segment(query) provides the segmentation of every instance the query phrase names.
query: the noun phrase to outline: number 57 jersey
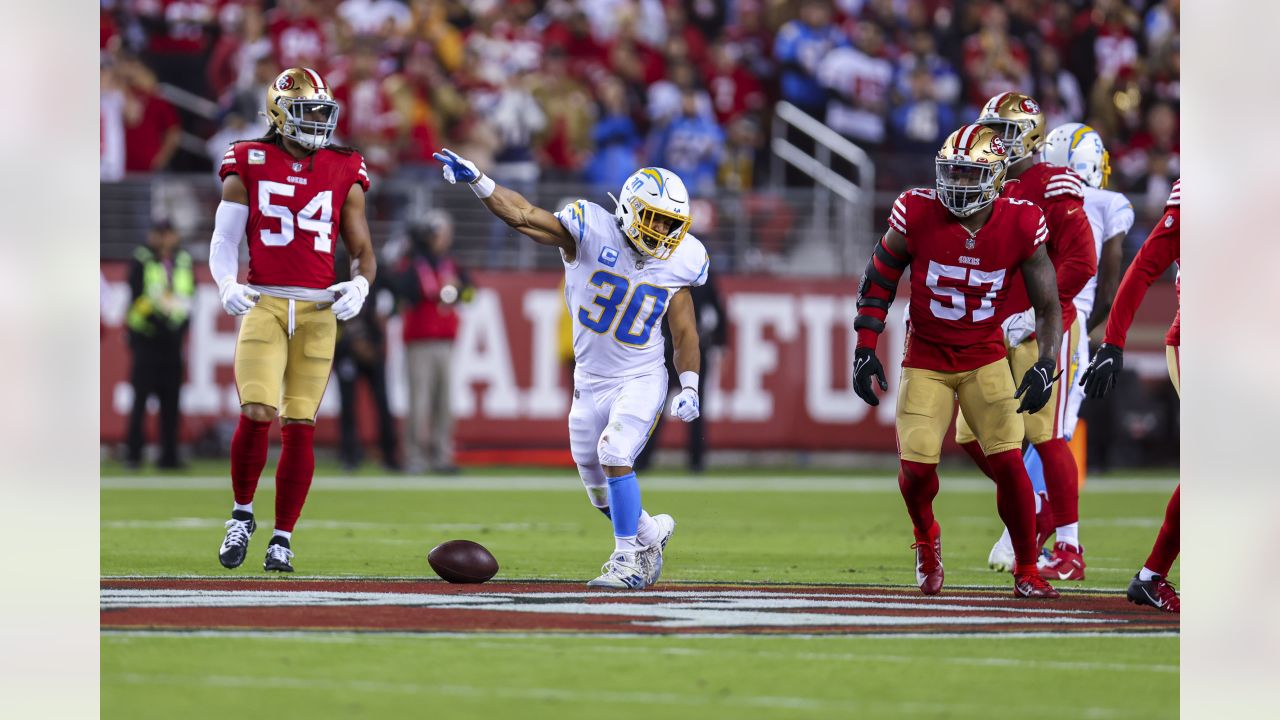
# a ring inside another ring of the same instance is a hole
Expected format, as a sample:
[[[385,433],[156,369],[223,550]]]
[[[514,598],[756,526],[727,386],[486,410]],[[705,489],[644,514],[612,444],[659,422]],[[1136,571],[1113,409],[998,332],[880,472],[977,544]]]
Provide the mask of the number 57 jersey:
[[[933,189],[915,189],[903,193],[894,203],[889,219],[890,226],[906,237],[911,266],[910,331],[903,366],[943,372],[962,372],[976,369],[1007,356],[1000,323],[1006,313],[1000,313],[1012,282],[1025,262],[1048,237],[1043,211],[1028,201],[999,197],[994,201],[992,215],[982,227],[973,235],[939,202]]]
[[[335,283],[333,248],[341,225],[341,211],[351,187],[357,183],[367,192],[370,183],[364,161],[358,152],[324,148],[303,159],[296,159],[278,144],[269,142],[244,141],[233,144],[226,152],[218,173],[224,181],[228,175],[238,175],[247,189],[250,213],[246,230],[250,258],[248,280],[249,285],[324,289]]]
[[[709,257],[701,242],[688,233],[668,259],[660,260],[638,253],[621,230],[613,213],[594,203],[580,199],[567,205],[555,215],[572,236],[578,247],[574,262],[565,262],[565,301],[573,322],[573,342],[576,370],[593,375],[616,378],[637,376],[660,370],[664,365],[664,351],[660,323],[672,296],[681,288],[703,285],[709,269]]]

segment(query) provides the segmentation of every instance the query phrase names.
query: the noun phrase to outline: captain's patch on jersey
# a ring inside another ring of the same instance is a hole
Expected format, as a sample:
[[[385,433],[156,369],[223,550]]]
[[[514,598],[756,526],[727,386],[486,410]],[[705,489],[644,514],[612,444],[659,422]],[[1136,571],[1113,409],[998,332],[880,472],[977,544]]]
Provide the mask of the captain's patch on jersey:
[[[265,164],[266,158],[266,154],[264,150],[256,149],[250,149],[248,152],[248,164]]]
[[[619,255],[618,251],[610,247],[606,247],[602,248],[598,261],[602,264],[609,267],[614,267],[618,259]]]

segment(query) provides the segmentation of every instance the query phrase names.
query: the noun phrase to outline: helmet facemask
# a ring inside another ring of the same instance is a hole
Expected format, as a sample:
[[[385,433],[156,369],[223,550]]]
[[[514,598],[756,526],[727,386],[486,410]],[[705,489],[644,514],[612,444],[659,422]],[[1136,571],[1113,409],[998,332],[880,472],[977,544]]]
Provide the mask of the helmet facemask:
[[[624,228],[633,245],[642,252],[660,260],[668,259],[683,239],[691,224],[691,218],[657,208],[645,202],[641,198],[633,196],[630,200],[632,212],[632,220],[629,228]]]
[[[982,163],[968,160],[963,157],[948,158],[937,158],[935,162],[937,195],[941,203],[954,215],[961,218],[969,217],[990,205],[999,193],[999,181],[1004,177],[1005,163]]]
[[[1006,146],[1010,162],[1016,162],[1032,154],[1037,148],[1026,148],[1024,144],[1024,138],[1027,133],[1034,128],[1034,122],[1030,120],[980,119],[976,123],[991,128],[999,136]]]
[[[281,133],[285,137],[310,150],[317,150],[328,145],[337,126],[339,107],[336,101],[326,98],[306,98],[292,99],[281,97],[276,102],[286,116]]]

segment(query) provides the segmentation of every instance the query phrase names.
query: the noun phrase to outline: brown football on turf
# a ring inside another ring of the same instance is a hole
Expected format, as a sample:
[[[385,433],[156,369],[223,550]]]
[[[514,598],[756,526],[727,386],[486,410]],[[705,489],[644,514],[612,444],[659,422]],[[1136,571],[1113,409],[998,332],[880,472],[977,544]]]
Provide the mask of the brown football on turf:
[[[494,556],[483,545],[467,540],[451,540],[437,546],[428,553],[428,561],[434,571],[443,579],[451,583],[482,583],[490,579],[498,572],[499,566]]]

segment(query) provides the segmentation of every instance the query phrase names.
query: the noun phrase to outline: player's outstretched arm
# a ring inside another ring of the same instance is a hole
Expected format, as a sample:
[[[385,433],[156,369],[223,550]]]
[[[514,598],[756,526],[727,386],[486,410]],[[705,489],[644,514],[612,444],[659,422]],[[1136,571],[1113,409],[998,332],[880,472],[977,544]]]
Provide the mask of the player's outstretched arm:
[[[232,174],[227,176],[223,183],[222,200],[216,212],[214,230],[210,241],[209,264],[212,276],[218,285],[221,303],[228,314],[238,316],[246,314],[257,302],[258,294],[238,282],[240,242],[245,233],[249,217],[248,192],[239,175]]]
[[[910,256],[906,236],[891,227],[877,244],[866,266],[857,294],[858,313],[854,325],[857,336],[852,383],[856,394],[871,406],[877,406],[879,401],[872,387],[872,380],[876,381],[881,391],[886,391],[888,386],[882,366],[876,354],[879,335],[883,332],[888,311],[895,298],[899,279],[910,263]]]
[[[576,245],[572,236],[553,214],[544,209],[535,206],[517,192],[498,185],[490,178],[478,170],[474,164],[446,148],[434,154],[435,159],[443,164],[443,177],[452,185],[460,181],[467,184],[491,212],[509,226],[540,244],[557,247],[564,252],[566,260],[572,263],[576,255]]]
[[[344,202],[340,229],[343,241],[351,258],[351,280],[333,285],[328,288],[341,296],[330,306],[338,320],[345,321],[358,315],[377,273],[377,262],[365,211],[365,195],[363,187],[358,183],[353,183]]]
[[[1061,346],[1062,334],[1062,307],[1060,303],[1055,270],[1042,243],[1021,266],[1027,292],[1036,316],[1036,328],[1039,350],[1039,359],[1025,374],[1014,398],[1022,398],[1018,411],[1034,413],[1042,409],[1051,397],[1053,383],[1056,378],[1056,360]]]
[[[1098,264],[1098,280],[1094,305],[1086,322],[1086,332],[1091,334],[1095,329],[1103,324],[1108,316],[1119,284],[1123,262],[1123,244],[1124,234],[1116,234],[1104,242]]]
[[[689,422],[700,416],[699,382],[700,362],[699,339],[692,295],[688,288],[680,288],[670,300],[667,316],[673,342],[673,361],[680,379],[681,391],[672,402],[671,414],[685,422]]]

